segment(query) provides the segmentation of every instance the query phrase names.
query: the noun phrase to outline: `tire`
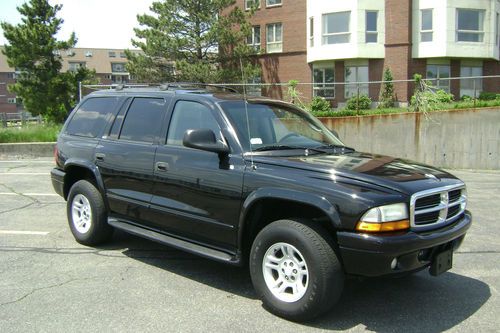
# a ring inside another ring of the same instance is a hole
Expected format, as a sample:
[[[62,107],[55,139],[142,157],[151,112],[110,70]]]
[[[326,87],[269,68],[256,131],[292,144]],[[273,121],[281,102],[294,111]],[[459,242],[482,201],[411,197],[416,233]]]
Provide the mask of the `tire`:
[[[80,180],[73,185],[70,190],[67,202],[67,216],[70,229],[76,241],[81,244],[90,246],[104,243],[112,237],[113,229],[107,222],[107,214],[103,199],[101,194],[93,184],[85,180]]]
[[[333,248],[333,241],[328,232],[314,222],[306,220],[279,220],[268,225],[260,231],[253,243],[250,256],[250,273],[255,290],[263,302],[265,308],[275,315],[294,321],[305,321],[321,315],[330,310],[337,302],[342,292],[344,284],[344,275],[341,265]]]

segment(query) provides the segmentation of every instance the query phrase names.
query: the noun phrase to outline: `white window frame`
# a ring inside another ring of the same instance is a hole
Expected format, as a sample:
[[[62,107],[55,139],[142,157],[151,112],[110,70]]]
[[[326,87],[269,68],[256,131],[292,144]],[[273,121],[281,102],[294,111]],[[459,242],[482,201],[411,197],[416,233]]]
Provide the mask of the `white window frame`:
[[[358,64],[360,65],[345,65],[344,75],[345,85],[344,97],[347,99],[357,96],[358,86],[358,82],[365,82],[369,81],[369,64],[364,65]],[[363,84],[359,84],[359,95],[365,95],[369,96],[369,86],[368,82]],[[367,81],[359,81],[359,68],[366,68],[367,74]],[[354,81],[347,81],[348,76],[347,73],[348,69],[352,71],[354,76]],[[354,88],[355,93],[349,94]]]
[[[260,25],[256,25],[251,27],[251,34],[247,39],[247,45],[248,45],[254,48],[255,51],[260,51],[261,47],[261,27]],[[258,38],[259,40],[260,41],[256,42],[256,38],[257,34],[256,35],[255,31],[257,27],[259,30]]]
[[[244,0],[245,4],[245,10],[249,10],[251,9],[253,4],[258,3],[258,4],[257,8],[261,9],[261,0]]]
[[[485,21],[485,10],[480,9],[468,8],[457,8],[456,11],[456,42],[463,43],[484,43],[485,29],[484,31]],[[480,21],[478,25],[482,26],[482,30],[460,30],[458,25],[459,23],[459,12],[463,10],[466,11],[474,11],[479,12],[479,17],[478,17]],[[478,41],[460,41],[458,36],[462,33],[471,34],[475,34],[479,36],[480,37]]]
[[[78,69],[83,67],[84,68],[86,67],[86,63],[84,62],[72,61],[74,62],[68,62],[68,71],[77,71]]]
[[[310,47],[314,47],[314,17],[310,17],[309,20],[309,45]]]
[[[433,8],[425,8],[427,9],[422,9],[420,12],[420,42],[433,42],[434,38],[433,30],[434,28],[434,12]],[[424,30],[423,27],[423,18],[424,12],[428,12],[426,11],[430,11],[431,15],[431,29]],[[430,34],[431,37],[430,40],[426,41],[423,40],[423,35],[426,34]]]
[[[126,63],[120,63],[116,62],[118,63],[111,63],[112,71],[112,73],[126,73]],[[123,68],[123,70],[122,71],[116,70],[115,69],[116,66],[122,66]]]
[[[351,39],[351,11],[342,11],[340,12],[336,12],[326,13],[322,15],[323,22],[322,23],[322,37],[323,45],[327,45],[344,44],[350,43]],[[341,14],[343,13],[348,13],[349,15],[349,19],[348,24],[347,31],[340,32],[334,33],[326,33],[327,29],[326,28],[327,22],[326,18],[328,15],[337,14]],[[348,38],[347,42],[337,43],[328,43],[327,41],[329,36],[342,36],[347,34]]]
[[[451,68],[450,64],[434,64],[430,63],[432,64],[427,64],[426,69],[426,79],[432,83],[437,89],[444,90],[444,91],[449,93],[450,92],[451,80],[450,82],[449,78],[451,75]],[[436,78],[429,78],[428,75],[429,70],[428,69],[429,66],[436,66],[437,70],[436,74]],[[448,72],[449,76],[441,78],[441,69],[445,67],[447,67]],[[447,84],[443,84],[443,82],[445,83]]]
[[[283,25],[280,21],[276,23],[271,23],[266,25],[266,52],[269,53],[278,53],[283,52]],[[281,26],[281,30],[280,40],[276,41],[278,35],[276,33],[276,28],[279,24]],[[269,34],[268,32],[271,27],[273,30],[273,39],[271,42],[268,38]]]
[[[282,0],[277,0],[275,1],[279,1],[279,3],[271,4],[269,4],[269,0],[266,0],[266,7],[275,7],[282,6]]]
[[[17,101],[15,97],[13,98],[7,98],[7,103],[10,104],[16,104],[17,102]]]
[[[328,100],[332,100],[335,99],[336,94],[335,89],[335,84],[331,84],[331,83],[335,83],[335,69],[334,64],[333,62],[330,66],[326,66],[314,67],[313,65],[313,95],[314,97],[319,96],[324,98]],[[333,82],[326,82],[326,76],[325,71],[328,70],[332,70],[333,72]],[[314,72],[317,71],[321,71],[322,73],[322,82],[314,82],[315,77]],[[331,91],[333,92],[333,96],[322,96],[318,94],[318,91]],[[327,86],[326,83],[330,83]]]
[[[379,11],[375,10],[369,10],[365,11],[365,43],[369,44],[373,44],[378,43],[378,25],[379,15]],[[368,30],[368,22],[367,17],[368,19],[368,13],[375,13],[376,15],[375,28],[377,29],[374,31]],[[366,38],[370,35],[373,36],[373,34],[376,38],[376,41],[374,42],[368,42],[368,38]]]
[[[116,58],[116,52],[114,51],[108,51],[108,57],[112,58]]]

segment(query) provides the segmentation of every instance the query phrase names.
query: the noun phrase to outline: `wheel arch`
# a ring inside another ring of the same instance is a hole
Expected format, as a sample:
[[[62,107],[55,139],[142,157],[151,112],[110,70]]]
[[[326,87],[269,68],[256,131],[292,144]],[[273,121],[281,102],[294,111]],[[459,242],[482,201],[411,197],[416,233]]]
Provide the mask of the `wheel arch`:
[[[104,188],[104,184],[99,170],[96,165],[83,160],[74,160],[68,159],[64,166],[65,175],[64,180],[64,186],[63,190],[64,198],[67,199],[70,190],[74,183],[80,180],[86,180],[94,184],[97,188],[103,197],[105,193]]]
[[[279,219],[294,218],[303,218],[320,220],[323,227],[332,233],[333,238],[336,230],[340,228],[340,216],[335,206],[324,197],[318,194],[306,193],[294,190],[275,188],[261,188],[250,194],[244,202],[242,208],[239,221],[238,236],[238,246],[242,253],[242,259],[246,258],[249,252],[250,247],[258,232],[267,225],[272,222]]]

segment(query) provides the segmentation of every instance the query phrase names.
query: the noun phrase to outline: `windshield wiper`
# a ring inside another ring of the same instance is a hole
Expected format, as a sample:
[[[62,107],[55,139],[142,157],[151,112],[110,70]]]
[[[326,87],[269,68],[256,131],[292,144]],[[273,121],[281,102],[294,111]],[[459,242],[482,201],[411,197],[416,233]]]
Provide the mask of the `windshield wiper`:
[[[316,147],[313,148],[316,149],[339,149],[343,151],[348,151],[353,152],[356,150],[353,148],[342,145],[332,144],[326,144],[328,145],[323,145]]]
[[[326,152],[318,148],[313,148],[296,146],[282,145],[270,145],[261,147],[252,150],[255,152],[269,151],[278,150],[294,150],[298,149],[303,150],[307,153],[304,154],[308,155],[311,151],[319,153],[326,153]]]

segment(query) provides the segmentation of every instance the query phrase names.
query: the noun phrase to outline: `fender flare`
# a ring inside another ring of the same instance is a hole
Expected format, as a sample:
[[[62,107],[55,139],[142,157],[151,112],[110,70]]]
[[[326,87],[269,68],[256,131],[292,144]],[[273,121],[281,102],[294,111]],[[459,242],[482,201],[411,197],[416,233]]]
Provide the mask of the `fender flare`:
[[[89,170],[94,176],[99,191],[103,197],[104,199],[105,197],[105,189],[103,180],[98,167],[94,164],[89,162],[89,161],[81,159],[69,159],[65,162],[64,167],[65,172],[66,170],[66,176],[67,174],[67,170],[72,167],[80,167]],[[69,193],[65,193],[66,196]]]
[[[243,243],[243,235],[245,228],[245,222],[249,213],[254,205],[262,199],[279,199],[308,204],[322,211],[329,219],[332,225],[335,229],[339,229],[341,224],[340,216],[336,207],[323,196],[311,193],[302,192],[296,190],[279,188],[265,187],[257,190],[248,195],[243,203],[239,218],[238,229],[238,243],[241,247]]]

